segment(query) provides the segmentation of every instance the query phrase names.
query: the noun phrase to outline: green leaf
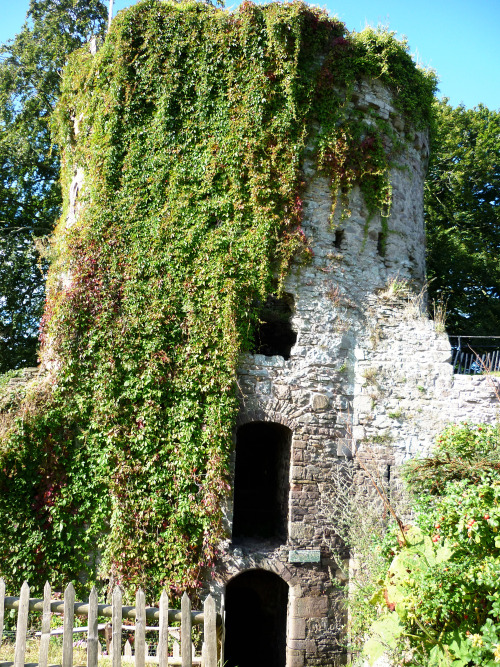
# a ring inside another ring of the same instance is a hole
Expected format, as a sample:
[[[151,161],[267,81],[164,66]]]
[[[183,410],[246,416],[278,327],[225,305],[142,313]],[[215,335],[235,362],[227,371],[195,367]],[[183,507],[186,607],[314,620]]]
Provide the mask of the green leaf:
[[[392,612],[382,616],[371,625],[369,631],[370,637],[363,647],[363,653],[367,658],[371,666],[385,653],[389,650],[396,649],[397,641],[404,631],[404,625],[400,622],[400,618],[396,612]]]

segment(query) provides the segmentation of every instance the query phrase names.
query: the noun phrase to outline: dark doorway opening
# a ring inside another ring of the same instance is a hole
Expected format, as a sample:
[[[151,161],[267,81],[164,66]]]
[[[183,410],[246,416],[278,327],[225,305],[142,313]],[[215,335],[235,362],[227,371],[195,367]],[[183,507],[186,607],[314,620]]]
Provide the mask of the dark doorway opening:
[[[289,482],[291,439],[292,431],[285,426],[271,422],[253,422],[242,426],[237,430],[234,489],[233,532],[233,543],[252,540],[267,541],[277,544],[285,543],[287,538]]]
[[[257,329],[253,349],[250,351],[254,354],[262,354],[268,356],[280,355],[286,360],[290,358],[291,348],[296,344],[297,334],[293,330],[291,324],[291,320],[294,310],[294,300],[292,294],[285,294],[280,298],[273,296],[269,296],[264,304],[260,305],[259,316],[260,323]]]
[[[229,582],[226,589],[226,629],[224,655],[226,667],[286,667],[286,627],[288,596],[288,586],[278,575],[262,570],[251,570],[238,575]]]

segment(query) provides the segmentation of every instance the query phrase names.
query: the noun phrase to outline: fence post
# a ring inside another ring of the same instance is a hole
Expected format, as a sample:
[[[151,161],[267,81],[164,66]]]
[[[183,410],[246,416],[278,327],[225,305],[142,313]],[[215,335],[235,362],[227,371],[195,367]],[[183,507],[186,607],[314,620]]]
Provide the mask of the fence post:
[[[122,593],[119,587],[115,586],[112,596],[112,667],[121,667],[121,644],[122,622]]]
[[[159,621],[159,628],[158,651],[159,667],[168,667],[168,613],[169,603],[168,596],[165,590],[161,593],[159,608],[160,612],[159,613],[160,618]]]
[[[4,578],[0,578],[0,645],[2,640],[4,623],[4,612],[5,590],[5,583],[3,579]]]
[[[204,606],[204,644],[205,648],[204,663],[204,667],[217,667],[217,642],[216,613],[215,602],[212,596],[210,595],[205,599]]]
[[[191,628],[191,602],[186,593],[184,593],[181,602],[181,663],[182,667],[192,667],[192,651]]]
[[[221,596],[221,605],[220,607],[221,625],[218,630],[217,636],[218,638],[218,655],[219,661],[221,666],[224,665],[224,654],[225,632],[225,597],[224,592]]]
[[[89,598],[88,628],[87,641],[87,667],[97,667],[98,661],[98,605],[97,592],[95,586],[93,586]]]
[[[136,626],[134,643],[135,647],[135,667],[145,667],[146,652],[145,633],[145,595],[143,590],[139,588],[136,593],[136,598],[135,602],[136,608],[136,613],[135,626]]]
[[[43,596],[43,609],[41,629],[41,634],[39,658],[39,667],[47,667],[48,663],[48,656],[50,636],[51,612],[50,606],[51,600],[51,587],[48,581],[47,581],[44,587]]]
[[[73,637],[74,615],[75,591],[73,584],[71,582],[66,588],[64,592],[64,611],[63,634],[63,646],[62,667],[72,667],[73,663]]]
[[[19,603],[15,650],[14,665],[16,667],[23,667],[25,658],[27,625],[28,621],[29,599],[29,586],[25,580],[21,588]]]

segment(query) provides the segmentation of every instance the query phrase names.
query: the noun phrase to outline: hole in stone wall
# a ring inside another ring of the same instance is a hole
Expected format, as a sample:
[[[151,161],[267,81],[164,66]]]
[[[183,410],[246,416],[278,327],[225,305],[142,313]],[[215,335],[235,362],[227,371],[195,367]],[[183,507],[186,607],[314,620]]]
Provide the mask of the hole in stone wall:
[[[345,235],[344,230],[338,229],[335,232],[335,237],[334,244],[335,248],[340,249],[344,240]]]
[[[250,351],[254,354],[262,354],[268,356],[281,355],[285,360],[289,359],[291,350],[297,339],[297,334],[293,330],[291,324],[291,320],[294,310],[294,300],[292,294],[285,294],[280,298],[270,295],[259,311],[259,319],[261,322],[256,333],[254,348]]]
[[[226,667],[286,667],[286,628],[288,597],[288,585],[276,574],[262,570],[250,570],[234,577],[227,585],[225,602],[226,614],[224,656]]]
[[[383,232],[379,232],[377,238],[377,251],[380,256],[385,257],[386,251],[386,236]]]
[[[264,541],[279,545],[287,541],[289,479],[291,440],[292,432],[287,427],[271,422],[253,422],[242,426],[237,430],[234,488],[233,530],[232,537],[235,544],[254,540],[259,542]]]

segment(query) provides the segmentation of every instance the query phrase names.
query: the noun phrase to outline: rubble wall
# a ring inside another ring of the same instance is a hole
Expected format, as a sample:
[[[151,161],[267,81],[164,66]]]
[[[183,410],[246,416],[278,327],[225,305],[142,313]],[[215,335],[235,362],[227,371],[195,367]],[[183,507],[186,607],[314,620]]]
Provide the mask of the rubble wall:
[[[279,574],[290,586],[287,639],[287,667],[342,664],[345,659],[341,637],[344,618],[335,575],[343,577],[330,548],[336,542],[327,519],[335,468],[356,452],[374,465],[382,476],[395,482],[399,465],[409,457],[425,453],[448,421],[494,421],[498,414],[498,403],[490,378],[453,376],[450,346],[446,334],[436,332],[434,323],[427,318],[424,290],[425,272],[425,240],[423,216],[423,184],[428,154],[428,135],[408,129],[392,107],[389,93],[380,86],[364,82],[352,98],[357,108],[391,121],[395,132],[408,146],[392,171],[393,207],[386,228],[379,215],[369,221],[362,195],[355,189],[349,196],[350,217],[339,200],[332,219],[333,199],[328,181],[316,173],[311,155],[306,155],[304,171],[307,180],[303,226],[314,254],[309,264],[295,264],[284,289],[293,296],[295,308],[291,324],[298,336],[288,361],[281,356],[243,355],[239,368],[240,425],[254,421],[271,421],[287,426],[293,432],[291,452],[288,541],[279,547],[262,544],[235,545],[231,543],[231,505],[228,509],[228,536],[212,588],[217,595],[236,574],[258,567]],[[291,550],[321,549],[321,563],[296,565],[288,561]]]

